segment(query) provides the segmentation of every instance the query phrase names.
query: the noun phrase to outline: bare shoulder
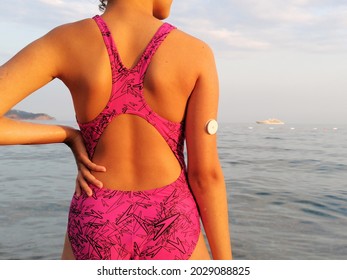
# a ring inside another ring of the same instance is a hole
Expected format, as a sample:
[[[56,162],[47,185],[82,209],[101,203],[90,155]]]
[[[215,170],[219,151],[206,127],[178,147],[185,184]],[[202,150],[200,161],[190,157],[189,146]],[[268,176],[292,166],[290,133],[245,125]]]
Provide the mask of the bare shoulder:
[[[71,68],[71,61],[75,61],[76,63],[80,60],[83,60],[86,56],[86,46],[90,47],[92,45],[89,43],[95,41],[95,37],[97,34],[97,26],[94,24],[92,19],[86,19],[58,26],[50,31],[45,36],[41,38],[42,43],[46,49],[51,49],[50,55],[52,59],[55,59],[58,75],[59,78]]]
[[[68,23],[58,26],[50,31],[45,35],[49,38],[58,40],[63,43],[70,42],[68,41],[74,42],[78,41],[80,39],[86,37],[83,35],[88,35],[93,28],[95,28],[95,24],[94,24],[92,19],[84,19],[79,21]]]
[[[179,29],[177,29],[177,35],[180,39],[181,44],[185,44],[185,48],[186,47],[197,52],[205,54],[212,53],[212,49],[211,48],[207,43],[202,40],[198,38]]]
[[[184,54],[194,61],[194,64],[201,68],[204,65],[209,65],[214,62],[214,56],[212,48],[208,44],[202,40],[187,33],[179,29],[177,29],[172,36],[173,38],[172,42],[175,38],[174,46],[178,49]]]

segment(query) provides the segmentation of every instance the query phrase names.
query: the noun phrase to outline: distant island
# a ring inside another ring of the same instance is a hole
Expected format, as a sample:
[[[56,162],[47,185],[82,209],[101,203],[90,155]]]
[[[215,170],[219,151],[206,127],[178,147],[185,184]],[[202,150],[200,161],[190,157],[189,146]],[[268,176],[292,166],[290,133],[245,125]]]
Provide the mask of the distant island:
[[[19,110],[9,110],[5,115],[5,117],[12,119],[19,120],[55,120],[55,118],[43,113],[35,113],[27,112]]]
[[[284,122],[278,119],[277,119],[271,118],[273,119],[269,119],[260,121],[256,121],[256,123],[261,124],[266,124],[277,125],[284,124]]]

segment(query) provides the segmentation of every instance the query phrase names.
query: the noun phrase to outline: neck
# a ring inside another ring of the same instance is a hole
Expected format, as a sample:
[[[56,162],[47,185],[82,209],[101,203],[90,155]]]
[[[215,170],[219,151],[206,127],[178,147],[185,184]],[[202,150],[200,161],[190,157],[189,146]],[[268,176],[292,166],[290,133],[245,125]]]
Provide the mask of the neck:
[[[113,1],[108,1],[108,4],[104,14],[106,15],[111,13],[113,14],[117,14],[118,18],[123,18],[131,16],[131,17],[136,16],[134,17],[143,16],[149,16],[153,17],[153,1],[135,0],[111,0]]]

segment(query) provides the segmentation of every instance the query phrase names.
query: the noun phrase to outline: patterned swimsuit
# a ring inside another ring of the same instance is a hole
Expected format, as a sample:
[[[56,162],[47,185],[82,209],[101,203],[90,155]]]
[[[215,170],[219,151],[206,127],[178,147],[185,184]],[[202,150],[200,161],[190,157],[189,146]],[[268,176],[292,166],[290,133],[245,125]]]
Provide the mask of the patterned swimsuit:
[[[68,235],[76,259],[146,259],[189,259],[196,245],[200,232],[200,224],[199,215],[195,201],[188,185],[183,152],[184,138],[183,123],[175,123],[162,118],[153,111],[146,102],[143,95],[143,86],[145,74],[152,57],[162,42],[174,27],[166,22],[158,30],[146,48],[135,68],[129,69],[125,68],[121,61],[112,36],[104,20],[98,15],[94,19],[102,34],[109,55],[112,72],[112,90],[110,98],[104,110],[93,120],[87,123],[78,123],[90,158],[92,158],[97,144],[103,132],[112,119],[122,114],[131,114],[139,116],[155,127],[165,140],[177,158],[182,167],[182,171],[178,179],[169,185],[154,189],[142,191],[123,191],[104,188],[100,189],[92,185],[93,196],[89,197],[85,194],[79,197],[74,195],[71,202],[68,223]]]

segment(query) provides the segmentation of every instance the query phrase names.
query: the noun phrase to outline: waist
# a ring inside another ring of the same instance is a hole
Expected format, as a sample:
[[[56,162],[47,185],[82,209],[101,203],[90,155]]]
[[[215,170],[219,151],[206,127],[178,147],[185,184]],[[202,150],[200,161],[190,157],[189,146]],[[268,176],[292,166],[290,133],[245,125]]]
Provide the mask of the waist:
[[[113,190],[134,191],[141,191],[159,188],[168,185],[182,177],[186,172],[185,168],[182,168],[177,162],[173,165],[166,164],[161,165],[155,164],[151,165],[131,164],[117,164],[117,162],[113,162],[113,164],[100,164],[106,167],[107,172],[91,172],[95,177],[103,183],[104,188]]]
[[[148,182],[148,177],[145,182],[141,182],[132,184],[128,182],[123,183],[116,178],[112,178],[108,180],[103,180],[99,178],[98,179],[103,182],[103,188],[99,188],[91,184],[89,185],[93,190],[95,192],[113,192],[113,191],[137,193],[145,193],[149,194],[152,192],[156,192],[159,190],[163,190],[169,188],[175,188],[179,189],[184,188],[189,188],[187,177],[185,169],[181,169],[179,173],[173,178],[168,177],[163,179],[158,183],[153,180],[152,182]],[[160,177],[157,173],[157,177]]]

